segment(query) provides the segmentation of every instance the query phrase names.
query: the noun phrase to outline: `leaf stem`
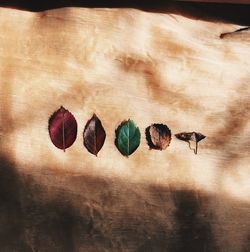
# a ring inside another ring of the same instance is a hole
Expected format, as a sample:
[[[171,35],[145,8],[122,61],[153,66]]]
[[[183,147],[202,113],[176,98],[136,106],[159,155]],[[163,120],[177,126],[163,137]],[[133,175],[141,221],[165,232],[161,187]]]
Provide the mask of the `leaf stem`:
[[[197,154],[198,144],[197,140],[196,142],[196,146],[194,152],[196,154]]]

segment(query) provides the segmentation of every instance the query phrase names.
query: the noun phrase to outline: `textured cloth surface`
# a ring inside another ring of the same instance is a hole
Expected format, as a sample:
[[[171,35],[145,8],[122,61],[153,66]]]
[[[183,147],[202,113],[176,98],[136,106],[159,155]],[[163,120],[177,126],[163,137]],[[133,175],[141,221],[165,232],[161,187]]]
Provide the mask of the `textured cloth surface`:
[[[1,169],[0,182],[0,251],[9,251],[198,251],[249,251],[250,223],[250,172],[249,168],[250,128],[249,120],[250,96],[249,78],[250,74],[250,37],[247,30],[220,38],[220,34],[240,29],[239,25],[200,21],[173,14],[149,13],[132,9],[99,9],[65,8],[38,13],[9,9],[0,9],[0,162]],[[207,137],[199,143],[198,155],[194,155],[186,143],[173,137],[170,146],[164,151],[149,150],[144,134],[145,128],[153,123],[166,123],[173,133],[199,131]],[[48,121],[51,114],[62,105],[74,115],[78,124],[78,136],[76,142],[64,153],[51,143],[48,131]],[[142,135],[141,144],[137,151],[128,158],[123,157],[115,147],[115,130],[122,121],[131,118],[139,127]],[[83,144],[82,133],[85,125],[94,112],[100,118],[107,135],[106,142],[97,157],[88,153]]]

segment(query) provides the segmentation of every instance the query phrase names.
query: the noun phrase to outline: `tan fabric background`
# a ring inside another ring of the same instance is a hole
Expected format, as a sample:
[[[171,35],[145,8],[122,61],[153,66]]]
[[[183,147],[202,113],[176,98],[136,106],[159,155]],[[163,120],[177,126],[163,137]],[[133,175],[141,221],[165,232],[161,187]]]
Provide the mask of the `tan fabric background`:
[[[242,28],[237,25],[195,20],[174,14],[148,13],[131,9],[99,9],[65,8],[38,13],[7,9],[0,9],[0,106],[1,110],[0,125],[2,186],[1,195],[2,226],[0,246],[4,251],[249,251],[249,245],[249,161],[250,133],[248,112],[250,107],[249,96],[249,32],[245,31],[220,39],[220,34]],[[168,124],[173,134],[182,131],[199,131],[208,137],[199,144],[198,155],[194,155],[185,143],[173,138],[170,147],[165,151],[149,151],[143,132],[147,126],[156,122]],[[78,138],[74,145],[64,152],[52,146],[48,133],[48,117],[62,105],[76,116],[78,124]],[[114,145],[114,131],[122,120],[132,118],[140,128],[142,135],[141,147],[128,159],[121,156]],[[99,116],[107,133],[106,142],[98,157],[90,155],[82,145],[82,132],[86,122],[94,112]]]

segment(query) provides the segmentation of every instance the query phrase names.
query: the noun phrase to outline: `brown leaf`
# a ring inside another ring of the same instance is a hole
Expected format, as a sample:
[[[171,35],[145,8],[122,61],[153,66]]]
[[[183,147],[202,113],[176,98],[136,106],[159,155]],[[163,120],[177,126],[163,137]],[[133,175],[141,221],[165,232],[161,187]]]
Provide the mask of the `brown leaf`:
[[[167,125],[161,124],[152,124],[151,126],[147,127],[145,133],[146,133],[146,137],[148,144],[151,149],[162,150],[166,149],[169,145],[171,141],[171,131],[168,127]]]
[[[206,136],[200,133],[194,132],[184,132],[176,134],[175,133],[176,138],[178,138],[180,140],[185,141],[189,143],[189,148],[192,149],[191,146],[190,141],[191,141],[195,142],[195,146],[194,153],[197,154],[198,144],[198,142],[205,138]]]
[[[101,149],[105,141],[106,135],[106,134],[101,122],[98,117],[94,114],[90,120],[87,123],[84,130],[83,135],[84,145],[90,153],[91,153],[97,156],[97,154]]]
[[[62,106],[50,117],[49,122],[49,127],[48,125],[49,133],[52,142],[57,148],[62,149],[64,150],[72,145],[76,139],[77,135],[77,123],[74,116],[67,110]]]

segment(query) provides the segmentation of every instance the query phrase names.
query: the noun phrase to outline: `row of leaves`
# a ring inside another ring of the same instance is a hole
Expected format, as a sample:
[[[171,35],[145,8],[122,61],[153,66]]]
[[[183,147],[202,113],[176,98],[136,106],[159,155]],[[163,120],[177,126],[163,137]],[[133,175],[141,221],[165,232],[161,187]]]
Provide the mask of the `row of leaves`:
[[[65,150],[71,146],[75,142],[77,135],[77,123],[75,117],[67,110],[61,106],[57,111],[53,113],[49,120],[49,134],[52,142],[57,148]],[[141,134],[139,129],[131,119],[122,122],[115,131],[116,135],[115,144],[122,155],[127,156],[131,155],[140,145]],[[106,132],[99,118],[94,114],[90,120],[86,124],[83,133],[83,143],[89,152],[97,156],[98,153],[103,146],[106,138]],[[163,150],[169,146],[171,141],[171,131],[166,124],[153,124],[145,129],[146,138],[150,149]],[[200,133],[194,132],[183,132],[175,135],[179,139],[188,142],[190,148],[190,143],[191,141],[195,142],[195,146],[194,153],[197,154],[197,150],[198,142],[206,137]]]

